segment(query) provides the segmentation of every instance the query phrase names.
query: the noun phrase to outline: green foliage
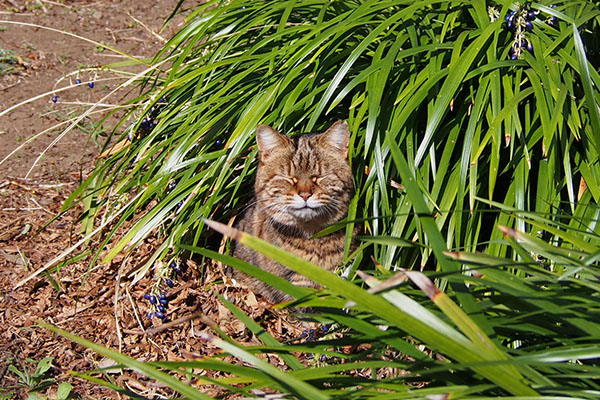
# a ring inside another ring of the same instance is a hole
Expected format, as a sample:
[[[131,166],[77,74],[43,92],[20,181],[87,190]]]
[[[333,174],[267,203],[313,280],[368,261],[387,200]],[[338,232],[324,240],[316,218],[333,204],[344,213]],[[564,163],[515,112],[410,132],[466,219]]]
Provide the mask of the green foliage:
[[[25,60],[12,50],[0,48],[0,77],[15,72],[24,68]]]
[[[18,377],[20,385],[26,387],[29,393],[28,399],[32,400],[36,400],[40,398],[39,392],[43,391],[49,387],[55,384],[55,380],[47,375],[52,367],[53,357],[46,357],[37,362],[29,357],[25,360],[30,364],[35,365],[35,369],[32,373],[29,368],[24,366],[22,371],[12,363],[6,368]],[[69,382],[63,382],[58,385],[56,396],[56,400],[66,400],[70,398],[72,386]],[[0,394],[0,398],[12,398],[13,391],[5,394]],[[3,397],[5,395],[8,397]]]
[[[234,2],[210,1],[199,7],[155,59],[155,72],[143,80],[143,92],[122,121],[119,142],[106,150],[93,173],[67,201],[66,208],[83,198],[87,213],[82,220],[87,233],[92,234],[97,216],[116,218],[100,249],[128,218],[135,224],[102,260],[107,261],[152,234],[160,237],[162,244],[137,276],[143,276],[157,260],[168,259],[183,251],[218,259],[277,286],[321,313],[315,317],[336,323],[344,338],[297,344],[279,344],[263,335],[264,346],[240,349],[226,339],[206,338],[253,367],[234,366],[215,359],[186,363],[186,368],[216,369],[235,374],[244,388],[225,379],[211,382],[250,397],[251,389],[267,387],[302,398],[409,398],[448,394],[456,398],[473,396],[566,396],[593,398],[600,394],[597,344],[600,338],[598,289],[600,166],[599,2],[563,1],[524,4],[521,9],[511,2],[457,1],[292,1]],[[292,287],[247,264],[208,250],[217,238],[207,233],[203,218],[225,220],[248,204],[255,166],[254,129],[258,123],[269,123],[284,133],[318,131],[340,118],[351,126],[351,160],[358,190],[347,221],[338,226],[351,234],[354,222],[364,224],[363,243],[344,280],[244,234],[242,241],[326,286],[324,292]],[[514,54],[516,34],[506,28],[504,19],[511,12],[540,12],[530,31],[519,31],[534,48]],[[290,355],[296,351],[327,355],[333,361],[300,370]],[[254,355],[263,352],[285,354],[290,371],[279,373]],[[336,351],[343,344],[370,344],[367,352],[347,356]],[[441,362],[422,350],[422,344],[446,357]],[[163,362],[159,367],[183,372],[183,365]],[[346,375],[370,367],[371,377]],[[237,313],[252,331],[257,326]],[[402,283],[409,278],[420,290]],[[416,363],[395,355],[410,355]],[[128,358],[118,361],[133,367]]]

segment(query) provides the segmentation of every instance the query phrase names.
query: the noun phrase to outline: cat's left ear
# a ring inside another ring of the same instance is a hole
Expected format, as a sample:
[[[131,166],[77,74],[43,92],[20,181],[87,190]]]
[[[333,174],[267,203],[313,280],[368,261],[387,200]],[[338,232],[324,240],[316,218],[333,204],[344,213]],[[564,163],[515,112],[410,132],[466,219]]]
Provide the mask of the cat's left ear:
[[[264,162],[268,160],[271,155],[275,153],[289,148],[290,144],[290,140],[286,137],[267,125],[262,124],[257,126],[256,137],[259,150],[259,159]]]
[[[334,123],[327,131],[323,133],[320,139],[320,143],[328,145],[338,150],[347,158],[350,135],[348,124],[346,121],[341,121],[341,120]]]

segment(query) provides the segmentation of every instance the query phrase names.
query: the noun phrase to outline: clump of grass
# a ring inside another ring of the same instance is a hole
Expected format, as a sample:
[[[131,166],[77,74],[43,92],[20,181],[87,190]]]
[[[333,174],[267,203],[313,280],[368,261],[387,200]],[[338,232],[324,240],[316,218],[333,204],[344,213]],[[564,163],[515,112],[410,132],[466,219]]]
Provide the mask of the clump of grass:
[[[28,61],[26,58],[19,56],[14,50],[0,48],[0,76],[4,76],[19,71],[23,71],[26,67]]]

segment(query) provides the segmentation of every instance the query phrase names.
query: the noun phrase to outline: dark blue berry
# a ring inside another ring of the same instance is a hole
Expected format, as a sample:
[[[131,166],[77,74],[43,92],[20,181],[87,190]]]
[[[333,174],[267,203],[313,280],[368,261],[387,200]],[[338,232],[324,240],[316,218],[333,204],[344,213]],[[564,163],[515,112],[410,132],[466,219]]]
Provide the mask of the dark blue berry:
[[[163,291],[162,293],[160,293],[158,298],[160,299],[158,300],[163,300],[167,298],[166,294]]]
[[[161,305],[167,306],[168,304],[168,300],[166,299],[160,299],[159,302]]]
[[[221,146],[222,142],[219,138],[218,140],[216,140],[215,144],[219,146],[220,144]]]
[[[526,21],[525,29],[528,31],[532,31],[533,29],[533,25],[530,21]]]
[[[55,94],[54,96],[53,94],[52,101],[54,103],[56,103],[58,101],[59,95]]]
[[[175,260],[174,260],[170,262],[169,267],[175,269],[177,266],[177,264]]]
[[[183,206],[183,201],[179,201],[181,202],[178,202],[176,206],[178,210],[179,209]]]
[[[555,16],[553,16],[553,18],[552,16],[548,22],[548,24],[553,25],[557,24],[556,23],[556,19],[557,20]]]
[[[322,329],[325,333],[326,332],[331,328],[331,324],[325,324],[323,326],[322,324]]]
[[[82,81],[78,78],[75,80],[75,84],[81,84]]]
[[[533,46],[531,42],[527,42],[526,49],[531,53],[533,53]]]
[[[527,15],[527,18],[530,20],[534,20],[536,18],[537,14],[535,12],[531,11],[529,11]]]
[[[169,279],[166,279],[165,282],[167,285],[168,286],[172,288],[174,285],[173,281]]]
[[[158,305],[157,308],[160,312],[164,313],[166,312],[166,308],[162,305]]]
[[[155,312],[155,316],[161,319],[164,319],[165,317],[164,313],[160,311],[156,311],[158,312]]]
[[[151,295],[147,293],[143,295],[144,299],[150,300]]]
[[[323,354],[323,355],[320,356],[320,361],[323,362],[327,360],[327,356]]]
[[[508,30],[512,30],[514,26],[513,22],[514,21],[511,20],[507,21],[507,22],[506,26]]]
[[[157,300],[155,296],[153,295],[151,295],[149,299],[150,303],[152,304],[156,304],[157,302]]]
[[[509,21],[514,17],[515,13],[516,12],[512,11],[510,12],[506,15],[505,20],[506,21],[508,22]]]
[[[147,317],[150,319],[154,317],[155,315],[155,313],[149,312],[148,314],[147,312]]]
[[[514,52],[511,56],[511,60],[516,60],[518,59],[518,55],[515,53]]]
[[[89,88],[94,88],[94,82],[92,81],[91,80],[88,84]]]
[[[177,184],[175,181],[173,181],[168,184],[167,190],[170,191],[174,190]]]

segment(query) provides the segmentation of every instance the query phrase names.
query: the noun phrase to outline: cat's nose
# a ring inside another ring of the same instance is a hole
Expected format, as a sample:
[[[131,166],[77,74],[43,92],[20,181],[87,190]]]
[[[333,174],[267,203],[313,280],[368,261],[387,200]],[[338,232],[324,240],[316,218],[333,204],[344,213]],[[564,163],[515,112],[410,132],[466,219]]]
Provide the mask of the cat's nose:
[[[299,192],[298,195],[306,201],[312,196],[312,192]]]
[[[311,184],[303,182],[299,182],[297,186],[298,194],[298,195],[306,201],[312,196],[313,192],[313,188]]]

